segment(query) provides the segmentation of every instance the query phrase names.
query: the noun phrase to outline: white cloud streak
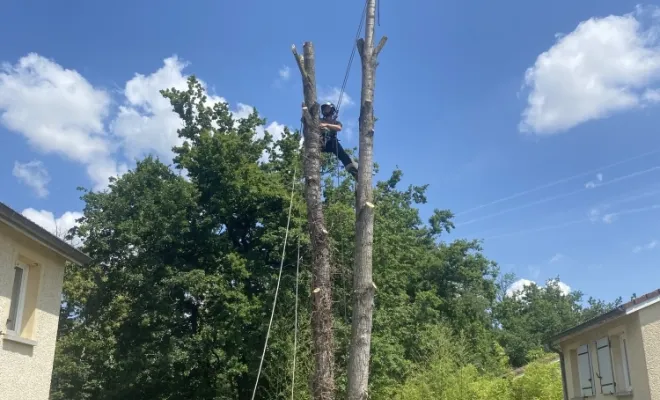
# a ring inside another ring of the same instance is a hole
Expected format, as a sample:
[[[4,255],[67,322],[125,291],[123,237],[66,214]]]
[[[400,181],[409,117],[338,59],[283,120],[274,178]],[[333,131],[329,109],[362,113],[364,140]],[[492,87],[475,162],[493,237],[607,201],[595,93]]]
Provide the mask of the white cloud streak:
[[[13,174],[19,181],[34,190],[37,197],[44,198],[48,196],[49,192],[47,186],[51,179],[47,170],[41,161],[35,161],[37,160],[25,163],[21,163],[17,161],[14,163]]]
[[[74,212],[68,211],[64,213],[59,217],[56,218],[52,212],[44,210],[37,210],[32,208],[28,208],[22,211],[22,215],[61,239],[63,239],[71,228],[77,225],[76,219],[82,218],[83,214],[79,212]]]
[[[164,59],[162,67],[150,74],[136,74],[125,85],[116,115],[110,115],[111,97],[104,89],[96,88],[75,70],[66,69],[58,64],[37,54],[31,53],[19,60],[15,65],[3,64],[0,70],[0,123],[11,131],[21,134],[36,151],[46,154],[57,154],[68,160],[83,164],[96,191],[107,187],[109,177],[121,175],[127,171],[130,163],[146,154],[154,154],[167,163],[171,162],[173,154],[171,148],[182,143],[176,132],[183,125],[177,115],[173,112],[169,101],[161,95],[160,90],[170,88],[186,90],[188,76],[183,72],[187,64],[174,56]],[[274,121],[267,126],[258,128],[257,132],[261,137],[266,130],[277,139],[281,137],[284,130],[284,124]],[[40,196],[46,196],[45,186],[33,179],[28,183],[27,173],[18,166],[15,172],[25,184],[32,185]],[[252,111],[252,106],[239,103],[234,115],[239,116]],[[207,106],[211,106],[218,102],[226,102],[224,98],[208,94]],[[280,75],[286,75],[291,72],[283,69]]]
[[[568,295],[572,290],[570,286],[565,283],[555,279],[548,280],[545,286],[538,285],[538,283],[534,281],[526,279],[520,279],[514,282],[513,282],[511,286],[507,289],[505,293],[507,297],[518,297],[525,288],[526,287],[534,285],[544,288],[551,285],[556,285],[563,295]]]
[[[67,69],[33,52],[18,61],[15,65],[3,64],[0,74],[0,121],[8,130],[21,134],[35,150],[47,154],[57,154],[69,160],[87,165],[88,171],[99,170],[98,164],[104,165],[103,172],[109,176],[90,175],[95,187],[103,187],[107,181],[107,177],[116,174],[118,166],[111,158],[113,145],[104,128],[104,119],[108,116],[111,100],[107,92],[93,87],[89,82],[76,71]]]
[[[319,103],[330,102],[337,105],[341,91],[339,87],[325,87],[319,89],[319,95],[318,93]],[[351,96],[345,91],[344,92],[342,98],[341,108],[349,108],[355,104]]]
[[[289,79],[290,79],[291,72],[290,67],[286,66],[283,66],[278,72],[280,79],[281,79],[285,81]]]
[[[647,243],[642,245],[638,245],[633,248],[632,252],[636,254],[641,252],[655,249],[658,245],[658,241],[654,239]]]
[[[556,253],[548,262],[549,264],[556,263],[564,259],[564,255],[560,253]]]

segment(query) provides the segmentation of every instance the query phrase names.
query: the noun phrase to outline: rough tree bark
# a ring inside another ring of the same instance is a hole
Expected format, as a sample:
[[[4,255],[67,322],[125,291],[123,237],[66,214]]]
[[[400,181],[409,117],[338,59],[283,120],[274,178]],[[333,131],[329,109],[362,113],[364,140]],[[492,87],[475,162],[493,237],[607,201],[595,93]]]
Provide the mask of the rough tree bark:
[[[303,48],[303,56],[299,55],[293,45],[292,50],[302,77],[304,97],[303,112],[304,158],[303,166],[305,179],[305,195],[307,207],[307,214],[312,250],[312,294],[313,298],[312,331],[316,367],[312,386],[314,400],[328,400],[334,398],[334,350],[332,324],[332,295],[329,238],[325,224],[322,203],[320,179],[321,161],[320,162],[321,150],[319,121],[319,107],[316,90],[314,49],[311,42],[305,42]]]
[[[358,40],[357,47],[361,58],[362,70],[361,105],[359,123],[359,168],[356,207],[356,242],[353,289],[352,327],[348,371],[347,399],[352,400],[367,400],[368,394],[370,351],[374,294],[376,287],[372,279],[372,261],[374,212],[372,178],[373,172],[374,98],[375,76],[378,55],[387,41],[385,36],[374,49],[375,20],[376,0],[369,0],[367,6],[365,38]]]

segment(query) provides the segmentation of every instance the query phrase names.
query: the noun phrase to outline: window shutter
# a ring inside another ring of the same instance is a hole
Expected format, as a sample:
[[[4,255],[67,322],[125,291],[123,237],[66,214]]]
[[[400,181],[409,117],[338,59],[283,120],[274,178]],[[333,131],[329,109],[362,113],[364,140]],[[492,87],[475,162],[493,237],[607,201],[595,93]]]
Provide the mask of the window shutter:
[[[582,396],[590,396],[594,395],[591,362],[590,358],[588,345],[583,345],[578,348],[578,369]]]
[[[630,374],[629,363],[628,356],[627,341],[625,336],[621,336],[620,339],[621,345],[620,343],[621,349],[622,363],[625,386],[626,390],[631,390],[632,386]]]
[[[596,342],[598,362],[599,376],[601,389],[601,393],[606,394],[614,394],[616,390],[614,380],[611,355],[609,338],[605,337]]]
[[[12,288],[9,312],[6,328],[10,331],[15,331],[19,326],[18,320],[20,317],[20,299],[22,294],[21,292],[24,278],[23,280],[24,271],[22,267],[16,266],[14,269],[14,278]]]

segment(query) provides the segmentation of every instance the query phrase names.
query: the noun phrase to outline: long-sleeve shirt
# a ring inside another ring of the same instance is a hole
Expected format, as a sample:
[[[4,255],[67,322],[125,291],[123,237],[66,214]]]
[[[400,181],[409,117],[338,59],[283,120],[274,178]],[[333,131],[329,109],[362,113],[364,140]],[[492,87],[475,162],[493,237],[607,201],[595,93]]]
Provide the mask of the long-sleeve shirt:
[[[338,120],[330,118],[322,118],[319,120],[323,123],[338,125],[341,127],[343,127],[342,123]],[[337,131],[331,129],[326,127],[327,128],[321,128],[321,133],[324,137],[327,136],[336,136],[337,132]]]

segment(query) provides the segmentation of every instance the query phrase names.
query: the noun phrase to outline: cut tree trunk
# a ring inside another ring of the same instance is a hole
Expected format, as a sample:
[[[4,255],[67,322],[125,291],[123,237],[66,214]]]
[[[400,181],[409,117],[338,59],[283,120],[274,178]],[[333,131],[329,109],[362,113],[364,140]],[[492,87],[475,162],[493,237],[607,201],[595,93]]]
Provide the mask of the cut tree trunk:
[[[321,161],[321,149],[319,119],[319,106],[317,102],[314,50],[312,42],[305,42],[303,48],[303,56],[299,55],[293,45],[292,50],[302,76],[304,96],[303,113],[304,155],[305,196],[307,207],[307,213],[312,253],[312,293],[313,301],[312,324],[313,329],[312,333],[316,367],[312,385],[313,399],[318,400],[329,400],[334,398],[334,349],[332,325],[332,294],[329,238],[323,214],[320,179]]]
[[[352,400],[366,400],[368,396],[370,350],[373,316],[375,285],[372,278],[372,267],[374,212],[372,178],[373,173],[374,99],[375,73],[377,65],[377,57],[388,39],[384,36],[374,50],[374,40],[376,0],[369,0],[367,5],[365,39],[360,39],[357,44],[361,59],[362,69],[361,105],[359,123],[359,167],[356,206],[356,242],[353,289],[352,327],[348,371],[347,399]]]

